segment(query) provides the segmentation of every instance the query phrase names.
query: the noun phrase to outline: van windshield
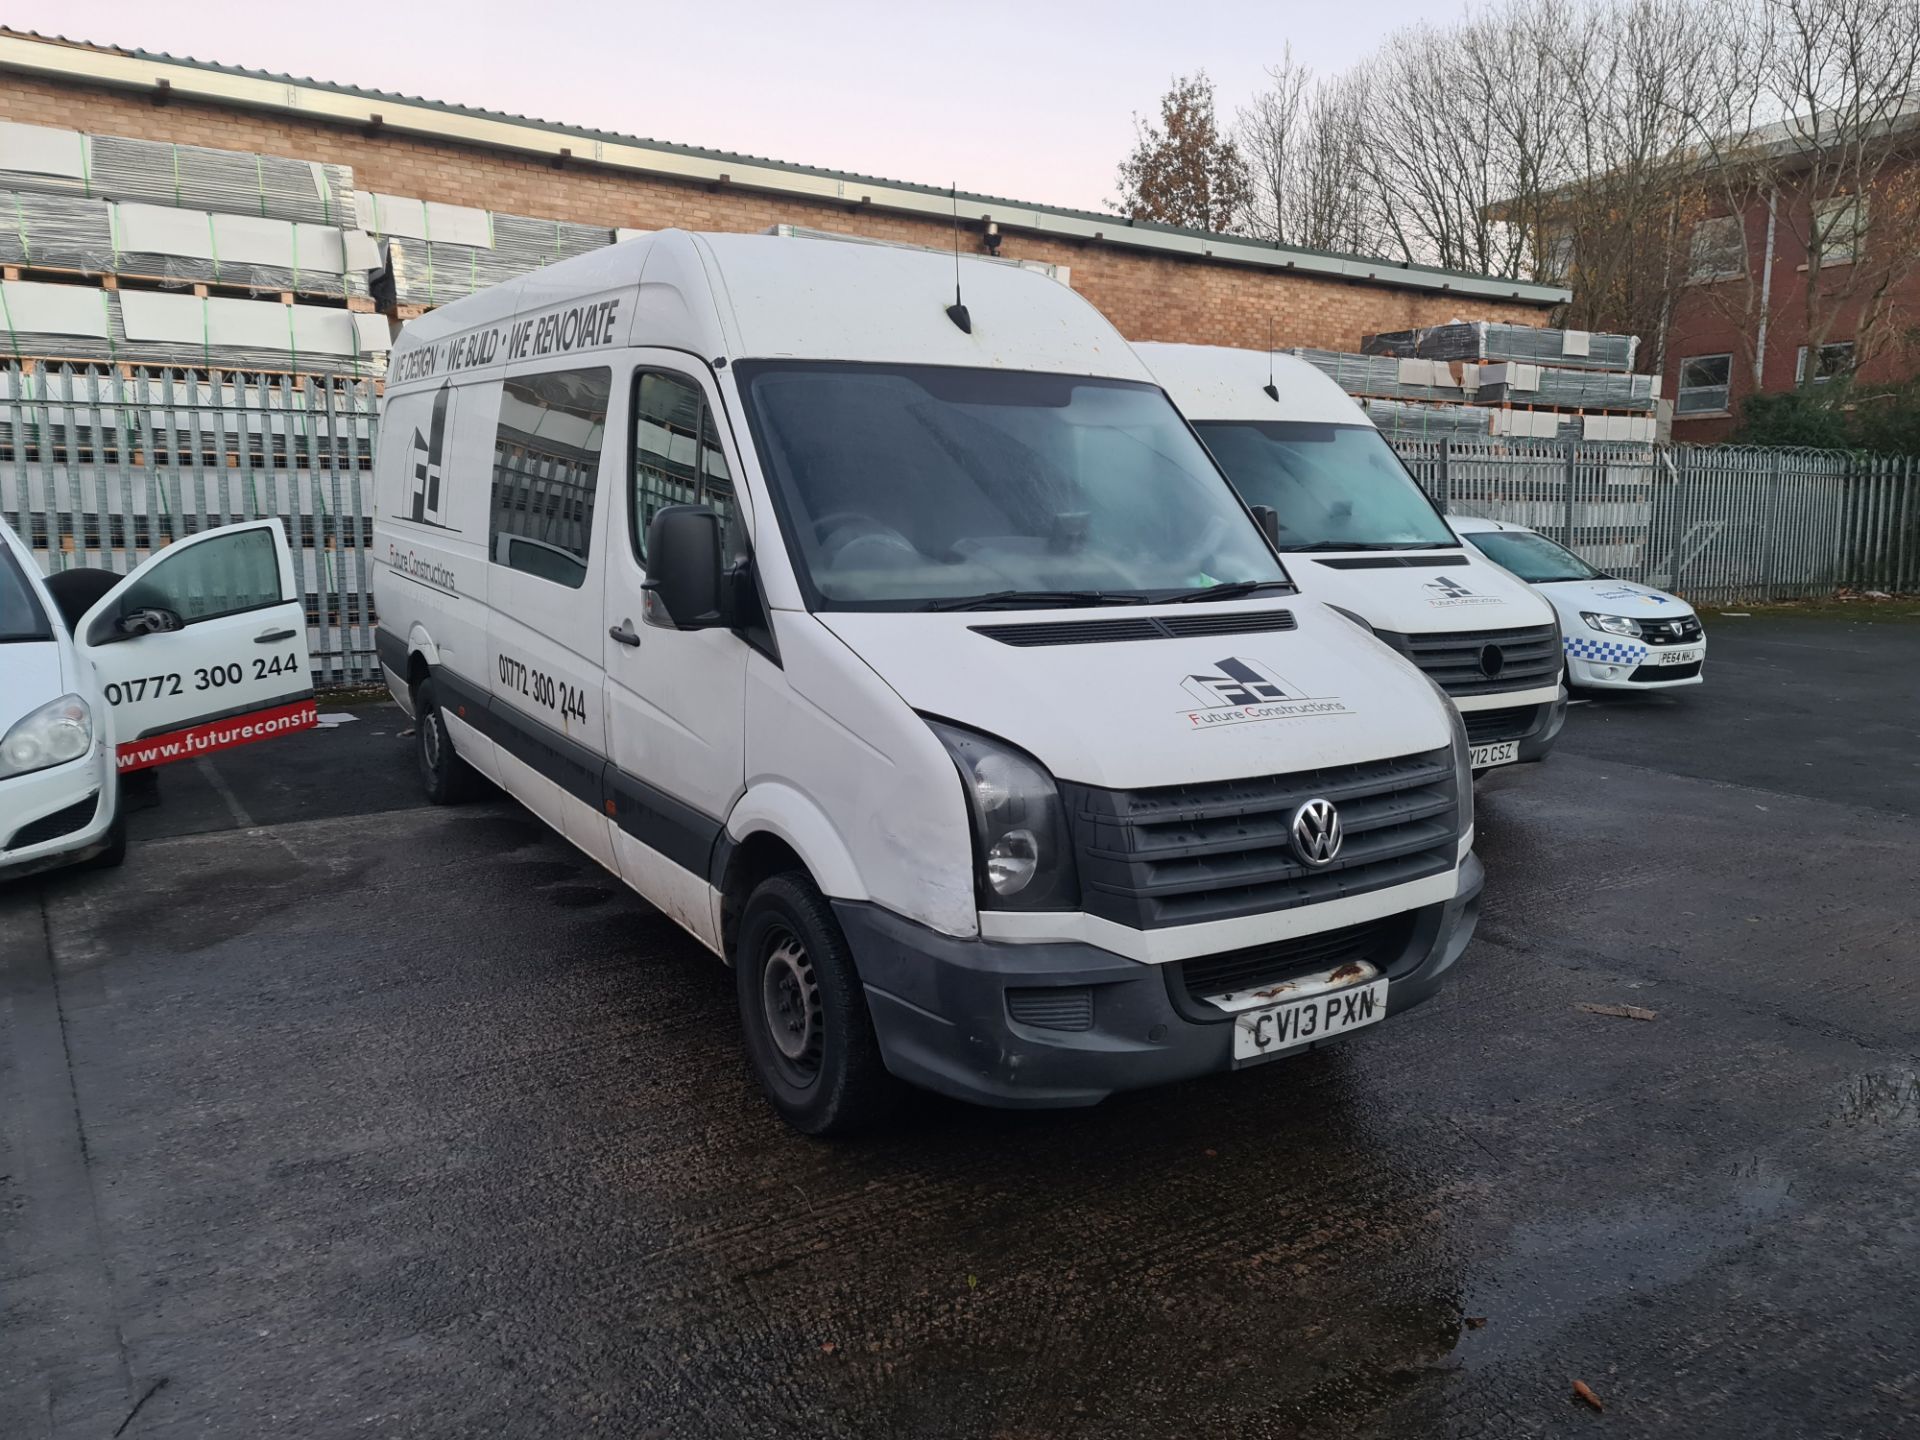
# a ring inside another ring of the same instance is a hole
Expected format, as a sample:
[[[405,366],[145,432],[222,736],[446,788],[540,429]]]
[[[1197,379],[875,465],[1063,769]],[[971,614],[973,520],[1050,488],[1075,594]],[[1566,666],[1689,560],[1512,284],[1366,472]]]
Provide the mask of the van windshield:
[[[0,643],[23,641],[44,641],[53,638],[50,624],[33,588],[10,548],[0,540]]]
[[[1538,584],[1604,578],[1603,574],[1571,551],[1537,533],[1522,531],[1470,532],[1465,538],[1491,560],[1529,583]]]
[[[781,514],[796,570],[814,608],[919,609],[1024,604],[1067,606],[1200,597],[1218,585],[1234,585],[1234,595],[1289,586],[1286,575],[1259,531],[1163,393],[1151,385],[1085,377],[945,367],[801,362],[748,362],[737,366],[750,425]]]
[[[1197,430],[1248,504],[1270,506],[1277,512],[1281,550],[1402,549],[1456,547],[1459,543],[1427,497],[1418,489],[1385,439],[1372,426],[1268,421],[1195,421]]]

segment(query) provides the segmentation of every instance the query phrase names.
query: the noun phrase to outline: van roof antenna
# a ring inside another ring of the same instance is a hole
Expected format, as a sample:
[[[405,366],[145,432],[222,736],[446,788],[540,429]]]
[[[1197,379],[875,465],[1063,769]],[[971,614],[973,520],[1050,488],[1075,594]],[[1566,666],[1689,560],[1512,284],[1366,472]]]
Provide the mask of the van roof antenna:
[[[956,184],[950,187],[955,268],[955,301],[944,313],[962,333],[971,334],[972,327],[970,314],[962,299],[960,268],[961,257],[959,220]]]
[[[1274,324],[1270,315],[1269,324],[1269,381],[1263,388],[1265,394],[1272,400],[1278,403],[1279,395],[1274,379]]]

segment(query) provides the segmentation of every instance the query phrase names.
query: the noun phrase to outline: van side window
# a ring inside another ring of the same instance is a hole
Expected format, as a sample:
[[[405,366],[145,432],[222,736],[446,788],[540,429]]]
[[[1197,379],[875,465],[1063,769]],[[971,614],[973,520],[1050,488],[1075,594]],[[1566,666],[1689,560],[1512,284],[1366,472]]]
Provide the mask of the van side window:
[[[511,378],[504,381],[493,463],[490,547],[491,561],[572,588],[580,588],[586,577],[596,478],[602,451],[611,384],[611,369],[602,367]]]
[[[641,372],[636,378],[634,411],[633,550],[644,564],[647,529],[655,512],[672,504],[706,504],[721,515],[723,553],[731,555],[734,536],[734,485],[712,413],[700,388],[687,380],[656,372]]]

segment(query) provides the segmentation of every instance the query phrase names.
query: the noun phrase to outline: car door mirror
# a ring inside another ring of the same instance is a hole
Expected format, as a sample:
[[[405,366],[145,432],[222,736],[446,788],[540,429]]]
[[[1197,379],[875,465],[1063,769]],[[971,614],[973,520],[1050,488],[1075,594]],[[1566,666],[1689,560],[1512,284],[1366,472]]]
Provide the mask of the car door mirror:
[[[162,607],[142,606],[123,612],[113,626],[114,635],[125,640],[147,635],[173,632],[184,628],[184,620],[177,612]]]
[[[646,550],[648,577],[642,588],[647,593],[642,614],[646,623],[656,627],[689,630],[720,627],[730,623],[725,613],[720,516],[710,507],[672,504],[656,511],[648,526]]]
[[[1280,542],[1280,526],[1277,510],[1272,506],[1257,504],[1251,507],[1252,512],[1263,533],[1272,545],[1277,549]]]

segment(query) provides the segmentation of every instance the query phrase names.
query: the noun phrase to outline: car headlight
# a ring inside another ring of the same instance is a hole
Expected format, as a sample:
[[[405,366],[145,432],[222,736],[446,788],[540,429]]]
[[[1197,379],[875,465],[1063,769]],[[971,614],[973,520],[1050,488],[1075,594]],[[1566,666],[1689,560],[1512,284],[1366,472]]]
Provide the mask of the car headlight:
[[[927,721],[955,761],[968,798],[976,859],[976,888],[981,906],[992,909],[1069,910],[1079,907],[1079,886],[1057,783],[1037,761],[1003,742],[958,727]]]
[[[22,717],[0,739],[0,778],[22,774],[78,760],[90,751],[94,734],[90,708],[81,696],[70,693]]]
[[[1642,633],[1640,625],[1637,621],[1628,617],[1582,612],[1583,620],[1593,629],[1607,633],[1623,636],[1638,638]]]

